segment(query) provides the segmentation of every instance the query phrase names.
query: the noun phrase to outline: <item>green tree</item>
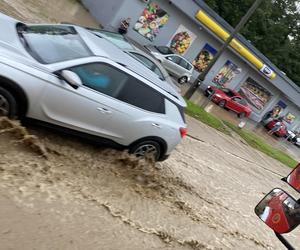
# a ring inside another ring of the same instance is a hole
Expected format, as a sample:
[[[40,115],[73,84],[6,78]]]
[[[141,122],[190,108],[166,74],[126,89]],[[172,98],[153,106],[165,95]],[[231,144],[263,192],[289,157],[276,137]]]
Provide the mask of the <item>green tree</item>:
[[[299,22],[300,18],[300,14],[296,7],[300,5],[300,1],[290,0],[264,0],[260,6],[241,32],[245,37],[248,40],[273,62],[276,66],[288,75],[294,82],[300,86],[300,27]],[[231,25],[235,27],[243,16],[254,2],[254,0],[205,0],[206,3]]]

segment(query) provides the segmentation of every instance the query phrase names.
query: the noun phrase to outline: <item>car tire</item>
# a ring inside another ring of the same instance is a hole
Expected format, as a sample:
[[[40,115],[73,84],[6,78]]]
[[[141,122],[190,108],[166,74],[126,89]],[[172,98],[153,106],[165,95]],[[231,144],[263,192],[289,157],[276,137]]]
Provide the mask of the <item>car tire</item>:
[[[17,106],[17,102],[16,100],[10,92],[5,89],[1,87],[0,88],[0,117],[2,116],[6,116],[10,118],[16,118],[17,116],[18,107]]]
[[[148,154],[154,154],[154,160],[157,161],[158,161],[161,155],[162,149],[160,145],[160,144],[155,141],[151,140],[146,140],[137,143],[130,147],[129,152],[129,153],[134,155],[139,158],[143,158]]]
[[[182,85],[183,84],[187,83],[188,81],[188,80],[187,76],[183,76],[178,79],[178,83]]]
[[[246,117],[246,113],[244,112],[240,113],[238,115],[239,118],[245,118]]]
[[[226,102],[225,100],[222,100],[218,102],[218,106],[222,108],[225,108]]]

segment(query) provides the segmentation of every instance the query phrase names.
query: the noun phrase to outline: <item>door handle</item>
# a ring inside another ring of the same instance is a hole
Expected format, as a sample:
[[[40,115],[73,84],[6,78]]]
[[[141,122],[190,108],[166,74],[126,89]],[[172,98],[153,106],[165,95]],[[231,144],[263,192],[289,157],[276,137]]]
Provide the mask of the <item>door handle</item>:
[[[110,114],[113,112],[105,108],[99,107],[98,106],[97,110],[104,114]]]
[[[156,123],[152,123],[152,126],[156,128],[161,128],[161,125],[160,125]]]

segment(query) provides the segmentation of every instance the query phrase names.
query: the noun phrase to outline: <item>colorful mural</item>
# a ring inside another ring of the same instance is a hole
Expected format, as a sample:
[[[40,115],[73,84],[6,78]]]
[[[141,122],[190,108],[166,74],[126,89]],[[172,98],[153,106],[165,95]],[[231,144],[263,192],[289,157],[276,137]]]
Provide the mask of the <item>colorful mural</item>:
[[[169,18],[169,16],[166,11],[162,10],[159,6],[159,5],[153,2],[150,2],[144,10],[142,14],[134,26],[134,30],[146,38],[151,41],[153,41],[158,34],[161,28],[168,22]]]
[[[194,41],[196,39],[196,35],[185,27],[186,26],[180,25],[172,37],[168,45],[169,46],[175,51],[179,54],[184,54]]]
[[[227,61],[223,67],[221,69],[217,75],[213,78],[212,82],[217,84],[218,85],[222,86],[227,87],[228,85],[236,75],[240,74],[242,70],[237,66],[229,60],[227,60]]]
[[[203,72],[213,58],[214,56],[217,52],[218,51],[211,46],[212,45],[206,44],[205,45],[198,55],[197,56],[193,62],[193,64],[196,70],[201,73],[202,72]]]

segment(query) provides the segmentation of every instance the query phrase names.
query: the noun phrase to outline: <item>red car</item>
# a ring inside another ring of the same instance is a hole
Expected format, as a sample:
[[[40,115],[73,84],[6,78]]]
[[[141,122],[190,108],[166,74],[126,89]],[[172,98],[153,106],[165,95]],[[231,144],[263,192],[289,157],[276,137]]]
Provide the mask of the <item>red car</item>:
[[[281,121],[281,126],[279,130],[273,133],[277,136],[280,137],[284,137],[287,133],[287,129],[286,125],[282,122]],[[275,125],[278,121],[279,120],[273,120],[271,121],[266,124],[266,128],[269,130],[271,130]]]
[[[246,100],[237,92],[233,90],[226,88],[219,88],[212,86],[208,86],[206,90],[205,91],[205,95],[207,96],[211,96],[211,100],[220,106],[226,109],[229,109],[237,113],[240,118],[249,117],[252,111]]]

